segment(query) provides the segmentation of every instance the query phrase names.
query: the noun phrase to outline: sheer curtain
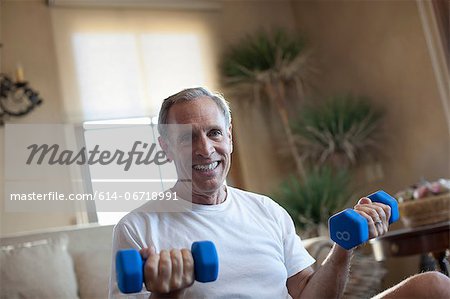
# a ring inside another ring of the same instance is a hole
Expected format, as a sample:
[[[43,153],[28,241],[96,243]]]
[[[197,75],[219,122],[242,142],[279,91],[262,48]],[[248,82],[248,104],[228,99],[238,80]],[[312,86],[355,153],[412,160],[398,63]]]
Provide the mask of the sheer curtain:
[[[61,90],[65,111],[65,119],[69,122],[79,123],[86,120],[94,120],[145,116],[157,114],[161,101],[166,97],[184,88],[195,86],[207,86],[213,89],[217,87],[217,62],[214,38],[215,34],[217,11],[128,9],[99,9],[67,8],[53,7],[51,13],[58,63]]]

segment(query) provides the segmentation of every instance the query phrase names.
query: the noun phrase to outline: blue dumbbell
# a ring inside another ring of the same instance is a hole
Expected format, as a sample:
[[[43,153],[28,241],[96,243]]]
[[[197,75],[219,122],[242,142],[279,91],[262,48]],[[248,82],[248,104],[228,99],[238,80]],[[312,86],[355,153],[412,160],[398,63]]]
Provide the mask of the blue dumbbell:
[[[119,290],[123,293],[136,293],[142,290],[144,280],[143,267],[145,263],[140,254],[136,249],[127,249],[125,250],[119,250],[116,255],[116,273]],[[194,270],[195,280],[201,282],[208,282],[215,281],[218,276],[218,271],[219,265],[217,252],[214,244],[210,241],[201,241],[192,243],[191,250],[194,261]]]
[[[329,230],[331,239],[342,247],[348,250],[367,241],[369,237],[368,223],[366,219],[352,209],[347,209],[334,215],[329,220]],[[391,214],[389,219],[389,223],[396,222],[399,218],[399,213],[397,201],[384,191],[380,190],[366,197],[372,200],[372,202],[379,202],[390,206],[391,210]]]

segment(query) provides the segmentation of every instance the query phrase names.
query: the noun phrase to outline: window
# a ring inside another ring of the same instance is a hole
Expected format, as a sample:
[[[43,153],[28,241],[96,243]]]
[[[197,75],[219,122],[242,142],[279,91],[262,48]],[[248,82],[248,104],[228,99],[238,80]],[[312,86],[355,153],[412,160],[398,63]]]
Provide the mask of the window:
[[[142,117],[144,118],[134,118],[84,122],[83,127],[84,141],[87,148],[92,148],[94,143],[102,143],[97,140],[108,141],[112,139],[107,136],[117,132],[118,137],[120,134],[119,130],[127,130],[131,126],[142,126],[149,136],[153,135],[151,124],[157,124],[157,118]],[[100,225],[108,225],[115,224],[124,216],[129,212],[119,211],[116,212],[108,211],[108,207],[103,208],[98,206],[99,200],[94,203],[95,206],[97,221]],[[101,181],[105,179],[101,172],[95,171],[95,166],[88,166],[89,174],[89,188],[91,192],[95,189],[95,185],[97,181]],[[108,145],[103,142],[103,146]],[[114,179],[118,180],[118,176]]]
[[[217,79],[217,62],[213,39],[217,26],[217,19],[212,11],[196,11],[136,9],[85,9],[53,7],[51,13],[64,106],[65,117],[68,122],[79,123],[89,120],[124,118],[157,115],[161,101],[168,96],[184,88],[196,86],[206,86],[215,90]]]
[[[86,143],[100,136],[100,130],[89,130],[89,124],[126,124],[133,122],[143,125],[151,123],[150,116],[157,115],[162,100],[168,96],[185,88],[196,86],[206,86],[215,90],[217,78],[216,63],[213,39],[216,19],[213,12],[197,11],[133,9],[97,9],[93,10],[55,7],[52,10],[52,24],[54,33],[66,120],[72,123],[83,123],[85,128],[83,137]],[[114,224],[125,214],[118,212],[104,212],[96,205],[97,217],[100,224]],[[99,177],[93,168],[89,166],[89,173],[84,175],[90,177],[91,186],[96,183],[95,178]],[[120,131],[125,129],[118,125],[108,129]]]
[[[73,37],[73,44],[75,59],[76,77],[84,118],[90,119],[138,116],[148,113],[156,113],[163,99],[183,88],[205,85],[206,83],[199,36],[195,34],[104,34],[76,33]]]

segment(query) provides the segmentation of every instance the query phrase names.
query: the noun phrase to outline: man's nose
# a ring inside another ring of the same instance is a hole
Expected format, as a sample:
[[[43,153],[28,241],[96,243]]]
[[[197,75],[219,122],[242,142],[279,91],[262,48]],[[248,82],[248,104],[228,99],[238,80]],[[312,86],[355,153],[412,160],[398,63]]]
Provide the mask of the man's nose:
[[[214,151],[214,147],[210,139],[206,136],[199,136],[193,143],[193,153],[200,156],[205,157],[210,157]]]

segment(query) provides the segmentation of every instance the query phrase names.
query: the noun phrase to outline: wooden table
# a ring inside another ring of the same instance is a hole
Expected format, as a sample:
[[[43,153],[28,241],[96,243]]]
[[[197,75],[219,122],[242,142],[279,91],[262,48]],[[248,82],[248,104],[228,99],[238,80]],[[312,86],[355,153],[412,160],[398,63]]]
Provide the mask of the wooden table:
[[[431,253],[438,263],[441,272],[449,277],[450,267],[447,257],[447,250],[450,249],[450,221],[412,228],[407,228],[390,232],[379,238],[374,239],[370,241],[375,257],[377,261],[382,261],[389,257],[399,257],[420,254],[427,254]]]

